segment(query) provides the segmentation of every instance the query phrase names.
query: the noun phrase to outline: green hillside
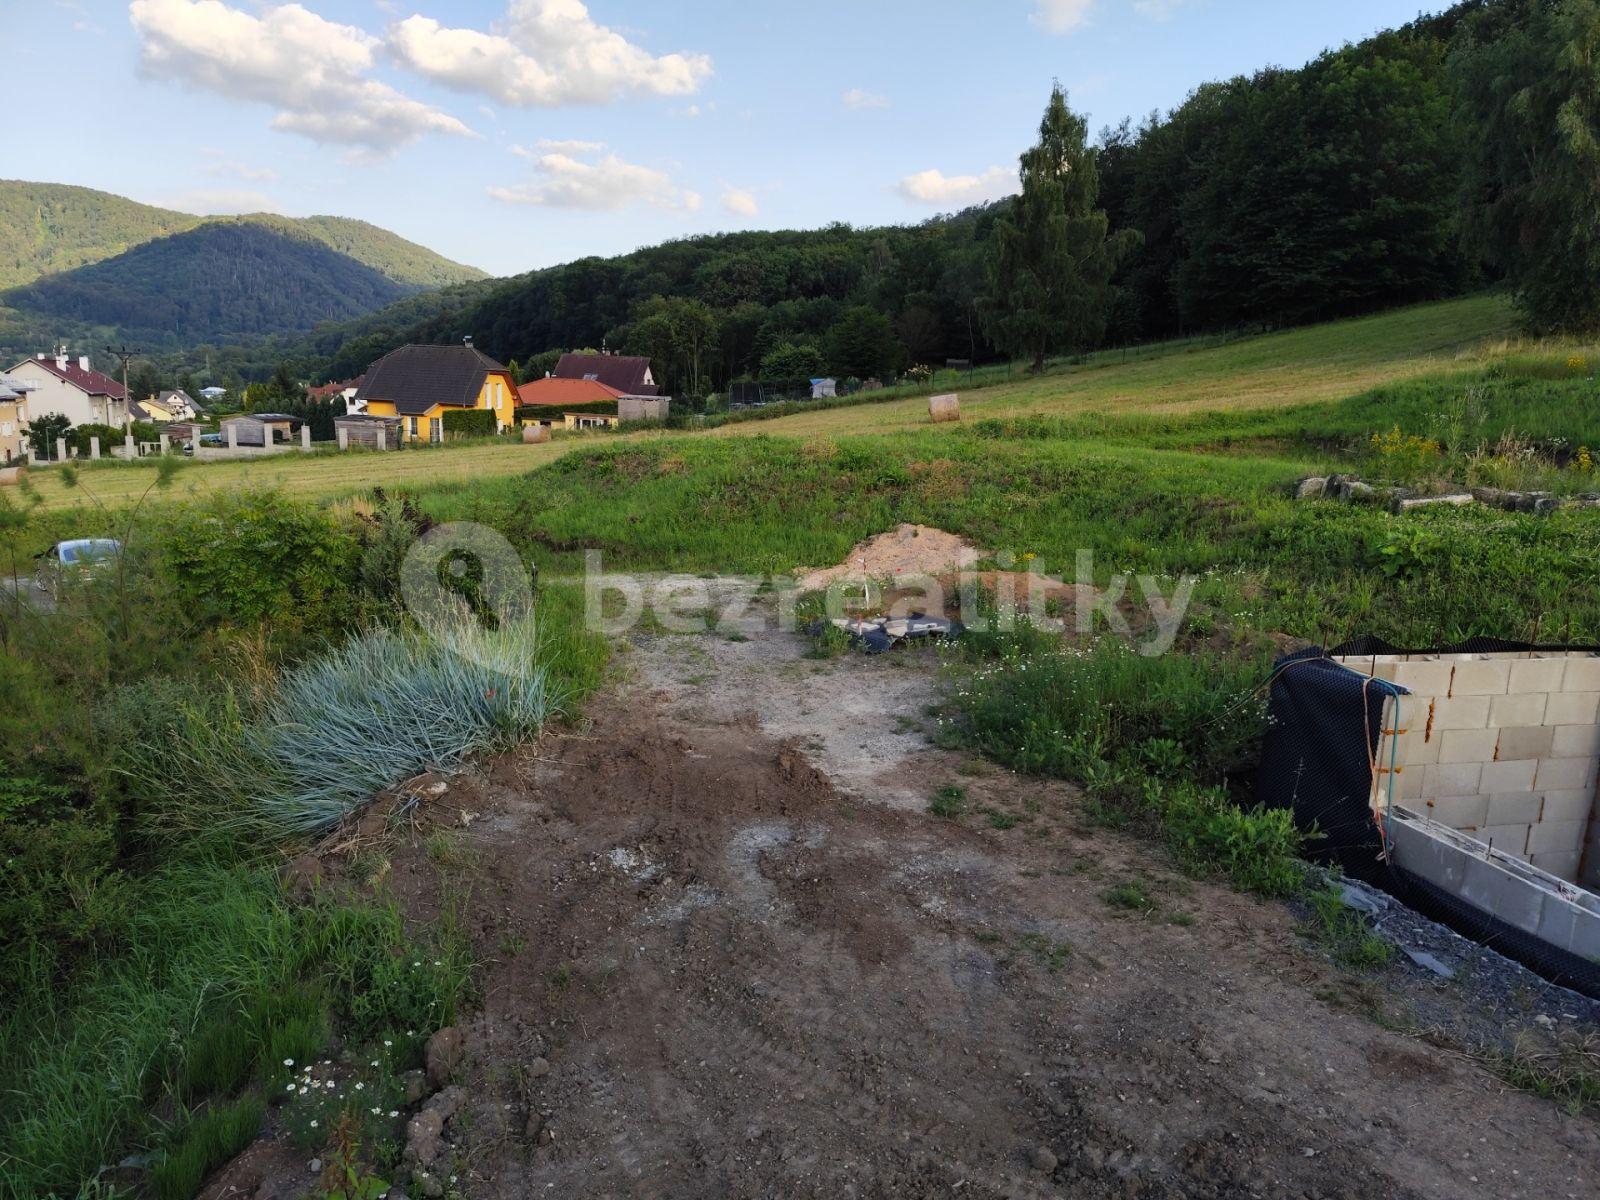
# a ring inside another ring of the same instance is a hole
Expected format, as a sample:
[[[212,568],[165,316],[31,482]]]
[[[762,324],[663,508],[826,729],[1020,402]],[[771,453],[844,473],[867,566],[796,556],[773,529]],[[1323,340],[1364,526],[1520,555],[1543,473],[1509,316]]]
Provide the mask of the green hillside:
[[[264,214],[255,214],[241,219],[262,223],[272,227],[291,229],[316,239],[337,252],[357,260],[412,290],[437,288],[488,277],[485,272],[453,261],[382,228],[357,219],[323,215],[300,218],[285,218]]]
[[[148,343],[180,345],[236,340],[307,329],[320,322],[346,320],[399,299],[415,290],[289,226],[279,228],[249,219],[207,222],[191,230],[150,241],[114,258],[43,278],[0,295],[0,302],[12,311],[0,326],[0,340],[10,344],[22,340],[42,344],[73,331],[79,340],[101,329]]]
[[[29,284],[42,277],[72,270],[111,258],[150,241],[208,224],[244,221],[308,237],[379,272],[410,290],[440,287],[485,277],[482,271],[455,262],[367,222],[332,216],[289,218],[268,214],[207,218],[146,205],[105,192],[76,186],[0,179],[0,289]]]
[[[44,275],[67,271],[112,257],[148,241],[190,229],[201,223],[204,218],[142,204],[122,197],[82,187],[0,179],[0,289],[28,283]]]

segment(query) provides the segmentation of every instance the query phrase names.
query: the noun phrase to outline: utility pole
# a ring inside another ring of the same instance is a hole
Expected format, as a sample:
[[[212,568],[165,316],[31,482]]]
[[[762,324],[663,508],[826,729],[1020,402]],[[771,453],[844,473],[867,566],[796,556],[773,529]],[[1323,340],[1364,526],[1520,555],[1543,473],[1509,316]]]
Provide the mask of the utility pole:
[[[124,346],[120,348],[106,347],[106,352],[120,359],[122,371],[122,380],[124,388],[124,430],[131,429],[132,419],[132,398],[129,394],[129,364],[132,357],[139,355],[142,351]]]

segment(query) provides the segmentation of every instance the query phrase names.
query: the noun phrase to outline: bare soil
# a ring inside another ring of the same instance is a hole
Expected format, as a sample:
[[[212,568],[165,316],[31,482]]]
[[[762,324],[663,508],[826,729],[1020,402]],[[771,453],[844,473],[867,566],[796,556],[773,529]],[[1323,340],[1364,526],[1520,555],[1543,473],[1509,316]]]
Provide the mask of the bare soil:
[[[393,847],[385,884],[418,922],[458,906],[481,961],[481,1008],[463,1025],[468,1049],[458,1078],[472,1098],[448,1128],[456,1190],[467,1197],[1012,1197],[1221,1198],[1590,1197],[1600,1179],[1598,1124],[1506,1086],[1467,1057],[1385,1029],[1370,1017],[1384,1004],[1306,945],[1288,909],[1173,873],[1156,847],[1090,826],[1069,786],[1021,778],[929,744],[924,710],[937,696],[936,660],[921,651],[814,661],[796,635],[707,636],[639,636],[624,657],[627,680],[589,706],[589,722],[456,781],[429,811],[434,835]],[[212,1193],[293,1194],[261,1171],[230,1174]],[[1154,901],[1149,912],[1113,907],[1104,893],[1131,879]],[[958,819],[929,816],[928,800],[946,786],[966,789]]]

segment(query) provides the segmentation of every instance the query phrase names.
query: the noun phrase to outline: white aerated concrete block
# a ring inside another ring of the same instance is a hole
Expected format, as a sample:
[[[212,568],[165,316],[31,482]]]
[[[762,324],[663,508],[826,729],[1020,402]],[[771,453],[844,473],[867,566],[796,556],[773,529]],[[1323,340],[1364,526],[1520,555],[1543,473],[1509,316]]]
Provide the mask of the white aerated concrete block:
[[[1564,692],[1550,695],[1548,701],[1544,723],[1553,726],[1578,725],[1594,725],[1600,717],[1600,693],[1586,692]]]
[[[1478,823],[1482,828],[1530,825],[1541,820],[1543,798],[1539,793],[1525,792],[1493,795],[1487,796],[1486,819]]]
[[[1479,788],[1492,796],[1500,793],[1529,792],[1533,790],[1537,764],[1536,760],[1489,762],[1483,765]]]
[[[1407,662],[1395,664],[1394,682],[1419,696],[1440,696],[1448,694],[1452,664],[1435,660]]]
[[[1480,789],[1483,764],[1473,763],[1428,765],[1422,772],[1424,794],[1458,796],[1477,793]]]
[[[1500,731],[1495,754],[1501,760],[1534,760],[1550,756],[1554,742],[1555,729],[1546,725],[1522,728],[1506,728]]]
[[[1545,694],[1562,690],[1563,681],[1567,667],[1567,660],[1563,658],[1527,659],[1515,660],[1511,663],[1508,689],[1511,694],[1534,693]]]
[[[1587,820],[1575,822],[1559,822],[1543,821],[1530,827],[1527,843],[1527,853],[1534,855],[1542,853],[1580,853],[1588,824]]]
[[[1456,729],[1482,729],[1488,726],[1490,699],[1489,695],[1478,695],[1439,699],[1434,702],[1432,726],[1435,733]]]
[[[1562,690],[1569,693],[1577,692],[1600,693],[1600,657],[1591,655],[1569,659]]]
[[[1490,726],[1505,728],[1541,726],[1546,723],[1546,712],[1549,695],[1543,692],[1529,692],[1491,697],[1489,721]]]
[[[1595,791],[1592,787],[1567,790],[1548,790],[1542,793],[1543,802],[1539,818],[1540,822],[1552,822],[1561,823],[1574,822],[1583,823],[1588,821],[1596,806]]]
[[[1600,726],[1587,726],[1575,725],[1558,727],[1555,732],[1552,755],[1559,758],[1584,757],[1600,757]]]
[[[1494,759],[1500,733],[1499,729],[1467,729],[1463,730],[1447,730],[1436,735],[1432,741],[1436,750],[1436,761],[1443,764],[1471,763],[1486,763]]]
[[[1504,695],[1508,691],[1511,662],[1504,659],[1482,659],[1478,660],[1459,661],[1455,663],[1449,694],[1453,697]]]

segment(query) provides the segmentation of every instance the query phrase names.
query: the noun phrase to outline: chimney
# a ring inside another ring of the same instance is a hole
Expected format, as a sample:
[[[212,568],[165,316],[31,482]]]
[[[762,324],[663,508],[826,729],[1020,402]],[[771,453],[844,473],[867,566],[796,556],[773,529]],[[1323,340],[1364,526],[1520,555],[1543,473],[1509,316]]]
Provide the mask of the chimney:
[[[55,363],[58,370],[65,370],[68,364],[68,360],[65,346],[61,346],[57,348],[55,356]]]
[[[90,359],[88,355],[80,355],[78,360],[80,368],[85,371],[91,370]]]

